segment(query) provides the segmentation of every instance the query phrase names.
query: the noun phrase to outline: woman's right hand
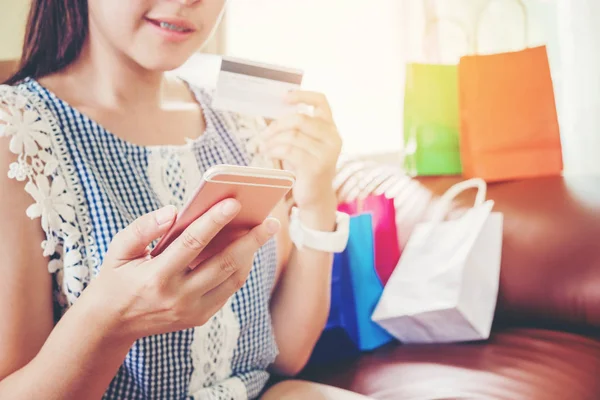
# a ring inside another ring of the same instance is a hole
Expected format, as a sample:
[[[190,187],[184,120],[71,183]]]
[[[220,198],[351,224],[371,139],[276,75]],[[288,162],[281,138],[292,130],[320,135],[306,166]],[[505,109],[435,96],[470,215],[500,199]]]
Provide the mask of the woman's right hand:
[[[115,236],[110,245],[100,273],[83,293],[81,300],[95,303],[95,308],[109,316],[107,330],[120,339],[135,340],[142,337],[185,329],[203,325],[227,302],[230,297],[244,285],[251,270],[255,254],[278,230],[281,224],[275,219],[269,218],[249,232],[229,245],[220,253],[207,259],[193,269],[194,261],[221,229],[229,223],[241,209],[237,200],[227,199],[215,206],[189,226],[175,241],[158,256],[153,258],[149,256],[149,244],[166,233],[175,220],[176,212],[175,207],[166,207],[141,217]]]

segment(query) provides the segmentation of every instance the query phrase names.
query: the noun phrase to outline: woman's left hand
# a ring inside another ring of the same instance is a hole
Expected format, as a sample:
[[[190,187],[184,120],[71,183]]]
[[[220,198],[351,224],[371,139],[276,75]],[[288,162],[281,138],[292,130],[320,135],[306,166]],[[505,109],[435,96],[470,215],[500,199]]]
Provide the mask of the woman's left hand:
[[[337,164],[341,150],[342,142],[333,118],[331,108],[328,101],[324,95],[320,93],[304,91],[292,91],[288,96],[287,101],[293,105],[303,104],[314,107],[313,116],[298,113],[272,122],[268,127],[259,137],[259,152],[269,158],[282,161],[283,167],[294,172],[297,180],[293,190],[294,201],[300,209],[317,209],[325,204],[330,204],[335,195],[332,185],[336,172]]]

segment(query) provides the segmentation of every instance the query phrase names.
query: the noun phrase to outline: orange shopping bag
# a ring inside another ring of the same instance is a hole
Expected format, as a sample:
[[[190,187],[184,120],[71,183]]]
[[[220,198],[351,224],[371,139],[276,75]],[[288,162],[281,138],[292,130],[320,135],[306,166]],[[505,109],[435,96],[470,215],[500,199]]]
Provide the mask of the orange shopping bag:
[[[487,55],[477,55],[462,57],[459,67],[459,85],[461,128],[461,159],[465,177],[480,177],[489,182],[561,174],[563,167],[561,143],[553,86],[546,47],[542,46],[515,52]],[[527,20],[527,8],[519,0]]]

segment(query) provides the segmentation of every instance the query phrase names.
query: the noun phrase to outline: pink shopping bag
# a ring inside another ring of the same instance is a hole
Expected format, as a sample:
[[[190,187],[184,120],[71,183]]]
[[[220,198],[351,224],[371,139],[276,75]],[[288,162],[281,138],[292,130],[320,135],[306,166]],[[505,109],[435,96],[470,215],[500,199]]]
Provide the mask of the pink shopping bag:
[[[374,236],[375,258],[375,266],[377,273],[383,284],[385,286],[397,264],[400,258],[401,253],[397,231],[395,207],[393,199],[388,198],[384,195],[372,195],[365,198],[359,199],[349,202],[340,204],[338,209],[351,215],[356,215],[364,213],[369,213],[372,215]]]

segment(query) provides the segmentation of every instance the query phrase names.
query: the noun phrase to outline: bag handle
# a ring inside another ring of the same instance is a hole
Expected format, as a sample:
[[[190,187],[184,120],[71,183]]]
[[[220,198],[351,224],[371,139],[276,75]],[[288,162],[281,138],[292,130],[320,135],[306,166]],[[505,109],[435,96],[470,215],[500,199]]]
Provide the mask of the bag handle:
[[[466,44],[470,52],[474,47],[473,38],[469,34],[468,30],[464,24],[460,21],[456,20],[452,18],[441,18],[435,14],[434,16],[427,18],[425,23],[424,36],[425,40],[428,41],[431,35],[434,28],[438,27],[442,22],[451,24],[459,28],[465,37]],[[441,63],[441,52],[439,43],[436,43],[436,47],[437,63]],[[430,55],[428,46],[425,46],[429,43],[427,42],[426,41],[424,50],[427,56]],[[427,62],[431,62],[428,58]]]
[[[449,211],[453,200],[466,190],[473,189],[477,189],[477,193],[474,205],[475,207],[483,205],[486,200],[487,184],[482,178],[473,178],[456,184],[449,188],[442,196],[434,212],[430,222],[427,227],[423,236],[429,243],[428,239],[439,224],[443,222]]]
[[[475,207],[480,206],[486,201],[487,184],[482,178],[474,178],[455,184],[443,194],[435,211],[432,218],[433,227],[434,226],[442,222],[449,212],[453,200],[466,190],[473,189],[477,189],[477,193],[474,205]]]
[[[529,47],[529,41],[530,37],[529,33],[530,17],[527,7],[523,0],[512,0],[521,8],[524,20],[524,39],[525,47]],[[476,55],[479,53],[479,35],[481,24],[483,14],[487,11],[491,4],[498,0],[488,0],[485,6],[481,10],[478,16],[475,28],[474,44],[473,47]]]

